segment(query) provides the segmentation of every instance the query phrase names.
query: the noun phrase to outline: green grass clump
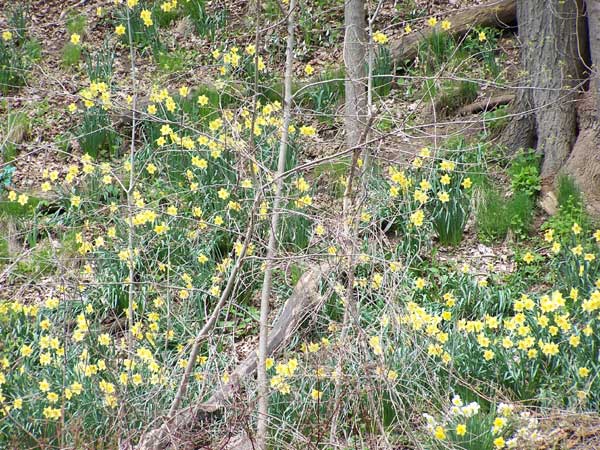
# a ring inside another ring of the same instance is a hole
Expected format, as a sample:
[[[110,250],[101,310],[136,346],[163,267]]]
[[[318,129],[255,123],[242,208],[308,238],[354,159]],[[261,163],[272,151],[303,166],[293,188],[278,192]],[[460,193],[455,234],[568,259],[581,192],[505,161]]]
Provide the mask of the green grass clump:
[[[177,7],[173,8],[171,2],[156,2],[152,10],[152,16],[155,23],[161,28],[165,28],[171,25],[174,20],[178,19],[181,15],[181,8]],[[183,2],[184,7],[190,3],[194,2],[190,0],[191,1]]]
[[[110,157],[118,153],[118,147],[121,141],[117,132],[113,129],[111,117],[103,101],[90,103],[90,107],[86,107],[83,112],[83,116],[79,125],[74,132],[83,152],[95,158],[100,156]],[[102,46],[94,54],[86,53],[86,69],[90,82],[90,86],[102,85],[104,92],[111,95],[111,80],[113,71],[114,51],[106,40]],[[64,150],[68,150],[68,139],[62,139],[61,146]],[[96,92],[87,97],[95,97],[100,94]]]
[[[18,88],[26,84],[28,71],[31,65],[31,62],[39,58],[39,42],[27,38],[26,17],[27,13],[25,9],[22,5],[17,5],[11,12],[8,20],[9,30],[6,30],[0,40],[0,92],[5,93]]]
[[[146,5],[139,3],[130,10],[124,2],[122,5],[115,10],[116,20],[115,27],[124,27],[125,31],[120,37],[121,42],[126,45],[130,45],[129,38],[131,34],[132,43],[135,47],[141,50],[150,49],[155,60],[158,61],[158,55],[165,50],[164,46],[161,42],[159,37],[157,19],[153,12],[150,17],[151,23],[147,25],[141,17],[141,12],[146,9]]]
[[[110,44],[108,40],[105,40],[104,45],[93,54],[87,51],[85,56],[86,70],[89,79],[97,82],[102,81],[110,83],[112,77],[115,54],[114,49]]]
[[[476,218],[478,231],[481,239],[490,241],[499,240],[504,238],[508,231],[508,222],[505,216],[505,203],[497,190],[493,189],[488,189],[484,192],[482,200],[477,210]]]
[[[442,67],[448,63],[456,54],[456,44],[453,37],[448,33],[441,31],[434,31],[431,35],[427,36],[419,45],[418,54],[420,64],[426,74],[434,74]]]
[[[80,44],[74,44],[68,41],[63,48],[62,53],[62,63],[64,67],[70,67],[74,66],[78,64],[80,60],[82,51]]]
[[[523,192],[518,192],[513,194],[507,203],[506,208],[506,213],[509,220],[509,228],[518,239],[525,239],[528,235],[530,233],[533,220],[533,216],[535,208],[535,201],[531,196]]]
[[[565,206],[570,203],[583,206],[584,201],[582,192],[578,187],[574,178],[565,174],[561,174],[558,176],[557,183],[556,196],[559,207]]]
[[[462,240],[465,226],[469,217],[470,212],[469,197],[457,189],[450,193],[450,200],[444,204],[436,202],[433,209],[432,220],[432,224],[435,231],[441,244],[453,246],[458,245]]]
[[[86,32],[87,20],[86,16],[83,14],[75,13],[71,13],[68,18],[66,22],[66,27],[69,35],[76,34],[83,36]]]
[[[156,61],[160,69],[167,73],[172,73],[181,71],[185,67],[186,56],[184,52],[180,50],[175,51],[160,51],[156,56]]]
[[[108,113],[105,109],[100,106],[94,106],[84,111],[82,121],[76,133],[79,144],[83,152],[93,157],[94,159],[100,156],[109,157],[117,153],[120,140],[118,133],[112,127],[112,122]]]
[[[4,200],[0,200],[0,218],[7,217],[18,218],[22,218],[27,217],[32,215],[35,210],[37,206],[42,200],[38,198],[34,197],[28,197],[28,201],[24,206],[16,202]]]
[[[477,206],[476,215],[477,230],[480,238],[484,241],[490,242],[504,240],[510,230],[516,238],[522,238],[526,237],[530,230],[532,222],[535,205],[534,201],[527,193],[521,192],[514,193],[510,198],[503,197],[498,190],[490,186],[485,186]]]
[[[13,273],[16,276],[24,276],[31,280],[38,280],[53,273],[57,268],[52,249],[51,250],[50,245],[47,241],[35,247],[35,251],[32,252],[27,259],[18,262]]]
[[[557,179],[556,195],[558,204],[558,210],[556,214],[548,219],[541,227],[545,230],[552,229],[558,241],[570,239],[572,232],[572,228],[575,223],[579,225],[584,232],[592,226],[592,221],[590,216],[586,210],[583,195],[575,181],[571,176],[564,174],[560,174]]]
[[[389,49],[386,47],[381,47],[377,52],[373,66],[372,75],[373,73],[373,88],[376,94],[380,97],[386,97],[391,91],[394,72],[394,64]]]
[[[334,11],[343,6],[343,0],[318,0],[306,4],[300,9],[300,13],[298,17],[298,27],[300,31],[300,36],[298,40],[299,51],[303,53],[308,53],[313,48],[318,48],[329,47],[338,42],[343,35],[341,28],[336,26],[326,11]],[[284,6],[284,16],[286,13]]]
[[[62,49],[62,66],[68,68],[77,65],[81,59],[82,49],[81,43],[67,42]],[[86,32],[86,22],[87,20],[85,15],[72,12],[67,20],[66,26],[69,39],[73,34],[78,36],[82,39]]]
[[[0,268],[4,266],[8,261],[10,257],[9,252],[9,246],[7,238],[3,237],[0,237]]]
[[[496,28],[486,27],[475,27],[465,38],[462,44],[461,49],[471,55],[483,61],[485,65],[486,73],[492,77],[497,78],[502,68],[498,61],[498,41],[503,31]]]
[[[301,105],[314,111],[318,119],[328,123],[333,123],[332,116],[336,113],[337,107],[344,97],[345,87],[345,72],[342,67],[337,69],[327,69],[322,72],[316,80],[310,82],[313,86],[308,87],[299,91],[295,99]]]
[[[206,0],[190,0],[186,2],[182,2],[183,13],[191,19],[198,35],[208,37],[212,42],[214,39],[218,30],[222,29],[226,26],[228,17],[228,10],[224,7],[220,7],[214,12],[207,12],[206,7]]]
[[[22,142],[29,132],[31,125],[28,115],[24,112],[13,112],[8,114],[6,124],[0,130],[3,139],[0,145],[0,162],[9,163],[15,159],[18,151],[18,144]]]

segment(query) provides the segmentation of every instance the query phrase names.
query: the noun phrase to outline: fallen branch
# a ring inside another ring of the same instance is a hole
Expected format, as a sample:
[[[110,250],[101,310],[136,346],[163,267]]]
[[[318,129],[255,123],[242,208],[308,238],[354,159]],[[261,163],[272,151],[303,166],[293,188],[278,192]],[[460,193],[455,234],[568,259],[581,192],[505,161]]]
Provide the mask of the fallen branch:
[[[458,12],[445,18],[451,22],[451,27],[448,32],[455,36],[460,36],[465,34],[471,30],[474,26],[489,27],[497,27],[504,28],[516,22],[516,0],[495,0],[482,5],[478,5]],[[418,53],[418,49],[421,42],[429,38],[433,35],[435,29],[427,28],[407,35],[392,43],[391,50],[393,60],[399,63],[409,60],[414,60]]]
[[[482,111],[489,111],[494,109],[500,106],[509,104],[514,100],[515,96],[511,94],[494,97],[490,97],[486,99],[469,104],[462,107],[457,110],[457,115],[466,115],[478,113]]]
[[[145,433],[137,447],[138,450],[162,450],[171,446],[174,435],[181,431],[193,428],[201,417],[206,417],[216,413],[227,406],[232,397],[240,388],[243,381],[253,376],[257,369],[257,352],[251,352],[246,358],[230,375],[230,380],[215,390],[208,400],[183,408],[158,428]],[[323,264],[305,272],[296,285],[293,292],[286,302],[277,319],[274,321],[267,345],[267,354],[273,355],[292,337],[299,326],[309,313],[313,314],[319,311],[322,303],[322,298],[318,293],[320,282],[330,269],[330,264]]]

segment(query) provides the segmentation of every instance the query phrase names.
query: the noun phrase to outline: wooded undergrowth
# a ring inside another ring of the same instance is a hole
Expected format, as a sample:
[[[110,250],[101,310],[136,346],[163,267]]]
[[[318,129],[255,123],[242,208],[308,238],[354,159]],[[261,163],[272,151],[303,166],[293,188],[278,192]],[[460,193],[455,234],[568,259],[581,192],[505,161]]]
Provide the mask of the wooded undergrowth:
[[[262,0],[247,6],[193,0],[92,2],[54,13],[49,27],[64,27],[50,51],[36,29],[32,3],[2,6],[0,22],[0,149],[0,447],[14,449],[305,448],[318,449],[533,449],[551,445],[595,445],[566,431],[557,438],[550,414],[578,415],[595,425],[600,402],[598,313],[600,309],[599,230],[576,177],[564,170],[550,184],[547,147],[513,148],[505,138],[522,118],[552,107],[522,102],[525,90],[546,82],[517,73],[519,41],[526,23],[514,24],[515,1],[437,10],[423,2]],[[585,83],[557,87],[552,95],[578,97]],[[551,216],[539,207],[551,190],[554,202]],[[514,21],[499,25],[490,14]],[[409,43],[400,54],[396,42]]]

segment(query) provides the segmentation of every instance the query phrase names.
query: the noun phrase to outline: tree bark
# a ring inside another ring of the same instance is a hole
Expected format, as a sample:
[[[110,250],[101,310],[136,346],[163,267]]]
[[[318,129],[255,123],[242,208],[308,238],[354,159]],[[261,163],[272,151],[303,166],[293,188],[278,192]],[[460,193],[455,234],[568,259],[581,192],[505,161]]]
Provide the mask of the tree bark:
[[[586,4],[588,20],[589,34],[589,46],[591,59],[593,63],[592,68],[592,85],[589,89],[595,89],[596,93],[596,117],[600,117],[600,90],[600,0],[587,0]]]
[[[600,216],[600,151],[600,130],[598,120],[600,116],[600,0],[587,0],[586,5],[589,33],[589,48],[591,63],[589,90],[582,95],[577,107],[577,114],[579,133],[570,155],[564,167],[564,172],[573,178],[584,195],[587,211],[596,216]]]
[[[600,151],[600,136],[597,112],[598,96],[594,89],[590,87],[590,90],[584,93],[577,105],[578,115],[579,133],[570,155],[563,169],[564,173],[572,177],[584,195],[587,210],[595,216],[600,216]]]
[[[551,184],[566,161],[577,136],[577,121],[575,103],[582,80],[585,54],[585,40],[586,28],[581,0],[571,0],[555,2],[549,2],[545,0],[517,0],[517,17],[519,25],[519,37],[521,41],[521,63],[527,78],[524,87],[519,90],[517,96],[518,114],[507,129],[505,134],[508,138],[504,142],[513,150],[522,147],[536,146],[538,152],[543,153],[542,176],[545,184]]]

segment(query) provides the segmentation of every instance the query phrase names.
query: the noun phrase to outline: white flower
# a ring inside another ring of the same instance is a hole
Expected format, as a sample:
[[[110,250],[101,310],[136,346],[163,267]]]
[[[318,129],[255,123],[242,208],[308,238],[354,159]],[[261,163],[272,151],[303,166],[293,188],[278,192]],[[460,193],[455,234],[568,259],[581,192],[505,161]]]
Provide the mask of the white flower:
[[[498,407],[498,410],[499,414],[505,417],[508,417],[513,414],[514,406],[509,404],[504,403],[500,403]]]
[[[462,413],[465,417],[469,418],[475,415],[479,412],[480,408],[480,405],[476,402],[472,402],[462,408]]]
[[[464,406],[463,405],[463,403],[459,395],[454,395],[454,397],[452,399],[452,404],[458,407]]]
[[[424,413],[423,416],[426,420],[428,425],[435,425],[436,423],[436,422],[433,416],[429,415],[431,414]]]

